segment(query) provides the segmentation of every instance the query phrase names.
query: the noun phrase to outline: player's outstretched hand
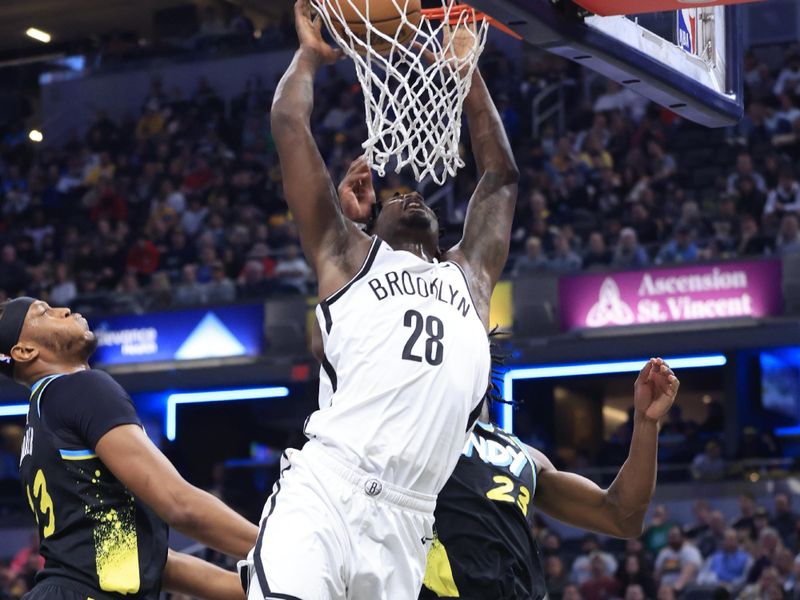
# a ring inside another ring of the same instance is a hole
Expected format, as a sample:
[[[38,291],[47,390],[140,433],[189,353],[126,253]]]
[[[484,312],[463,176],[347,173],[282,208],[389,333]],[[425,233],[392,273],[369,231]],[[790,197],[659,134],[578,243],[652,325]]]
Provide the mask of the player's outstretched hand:
[[[664,360],[660,358],[653,358],[644,367],[636,380],[634,394],[634,403],[635,411],[642,417],[650,421],[657,422],[666,415],[674,403],[680,386],[680,382]]]
[[[479,38],[476,27],[474,23],[462,23],[457,25],[444,27],[444,47],[445,57],[450,64],[452,69],[458,71],[460,76],[463,78],[469,73],[472,63],[471,57],[475,51],[478,44]]]
[[[312,8],[309,0],[295,0],[295,24],[301,48],[307,49],[317,55],[323,64],[333,64],[343,57],[343,51],[332,47],[323,39],[321,31],[322,20],[319,16],[313,17]]]
[[[352,221],[360,223],[367,223],[371,217],[373,207],[376,202],[376,194],[373,186],[371,170],[364,157],[359,157],[350,166],[346,175],[340,184],[338,190],[341,208],[345,216]]]

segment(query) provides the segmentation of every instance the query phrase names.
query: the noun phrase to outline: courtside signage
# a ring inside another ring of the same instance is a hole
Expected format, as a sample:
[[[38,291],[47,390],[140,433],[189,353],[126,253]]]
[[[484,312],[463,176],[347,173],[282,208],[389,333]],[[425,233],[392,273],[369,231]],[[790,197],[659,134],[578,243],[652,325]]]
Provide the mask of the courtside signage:
[[[264,305],[245,305],[147,314],[114,316],[91,322],[92,329],[98,337],[98,348],[93,360],[98,364],[111,365],[153,362],[195,360],[259,355],[263,348]]]
[[[585,275],[562,278],[559,283],[559,298],[561,323],[564,330],[746,317],[766,317],[780,314],[782,309],[781,262],[777,260],[760,260],[713,264],[698,266]]]

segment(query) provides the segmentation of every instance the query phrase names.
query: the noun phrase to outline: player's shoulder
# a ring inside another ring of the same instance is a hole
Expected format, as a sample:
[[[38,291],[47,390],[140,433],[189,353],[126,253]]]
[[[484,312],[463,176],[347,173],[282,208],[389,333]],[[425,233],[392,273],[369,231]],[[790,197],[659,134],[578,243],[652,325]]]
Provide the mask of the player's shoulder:
[[[101,370],[87,369],[59,377],[53,382],[53,386],[57,388],[78,391],[85,393],[92,390],[110,392],[120,392],[125,393],[122,387],[107,373]]]

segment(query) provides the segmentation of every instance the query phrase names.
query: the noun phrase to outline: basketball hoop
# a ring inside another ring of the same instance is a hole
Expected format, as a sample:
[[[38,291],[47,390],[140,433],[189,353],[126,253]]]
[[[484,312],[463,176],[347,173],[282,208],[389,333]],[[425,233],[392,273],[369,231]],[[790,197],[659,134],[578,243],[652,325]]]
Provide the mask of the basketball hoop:
[[[409,166],[418,182],[429,176],[440,185],[464,166],[459,150],[463,104],[470,90],[472,78],[486,43],[490,18],[466,6],[443,0],[441,8],[424,11],[418,25],[407,18],[408,0],[392,0],[401,21],[393,38],[370,22],[369,18],[354,0],[310,0],[336,42],[355,63],[357,75],[364,93],[368,138],[363,144],[366,160],[381,177],[391,165],[397,173]],[[462,56],[456,56],[452,36],[446,35],[446,28],[453,30],[468,26],[475,37],[474,46]],[[356,13],[367,30],[356,35],[342,16],[344,5],[350,14]],[[378,52],[372,45],[381,44],[388,52]],[[434,57],[430,63],[425,56]]]

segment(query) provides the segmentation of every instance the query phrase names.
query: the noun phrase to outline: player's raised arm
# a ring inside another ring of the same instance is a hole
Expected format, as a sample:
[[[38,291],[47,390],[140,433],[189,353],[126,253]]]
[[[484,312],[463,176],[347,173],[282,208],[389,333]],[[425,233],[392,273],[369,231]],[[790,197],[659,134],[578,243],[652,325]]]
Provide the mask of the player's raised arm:
[[[325,278],[330,276],[331,259],[337,259],[344,248],[351,246],[348,242],[359,238],[368,239],[342,215],[335,188],[311,131],[310,119],[314,102],[314,76],[322,65],[335,63],[342,54],[325,42],[320,34],[321,20],[312,20],[309,0],[298,0],[295,5],[295,17],[300,46],[278,86],[271,111],[271,126],[282,168],[284,192],[290,209],[297,223],[304,253],[320,279],[320,288],[337,287],[337,282],[326,285]]]
[[[508,257],[512,224],[518,192],[519,173],[503,123],[480,72],[476,69],[473,75],[472,86],[464,105],[470,132],[472,149],[478,170],[479,182],[469,203],[462,240],[457,247],[472,273],[486,290],[476,290],[481,295],[487,291],[489,297],[494,286],[500,277]],[[453,33],[456,53],[460,44],[475,44],[474,35],[469,28],[461,27]]]
[[[549,460],[539,451],[529,449],[540,468],[535,499],[537,507],[543,512],[567,524],[609,535],[626,538],[641,535],[644,518],[655,488],[657,469],[657,451],[660,422],[673,404],[679,388],[679,381],[662,359],[652,359],[643,369],[636,381],[634,400],[635,411],[633,436],[628,458],[608,490],[603,490],[591,481],[579,475],[557,471]]]
[[[174,529],[212,548],[237,558],[244,558],[255,544],[259,529],[246,520],[215,497],[189,484],[148,438],[139,425],[122,425],[112,429],[97,442],[95,450],[98,456],[120,482]]]

